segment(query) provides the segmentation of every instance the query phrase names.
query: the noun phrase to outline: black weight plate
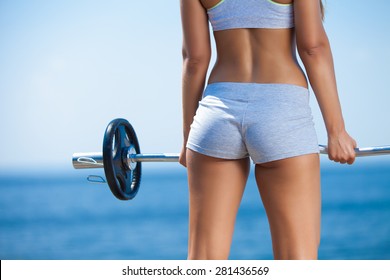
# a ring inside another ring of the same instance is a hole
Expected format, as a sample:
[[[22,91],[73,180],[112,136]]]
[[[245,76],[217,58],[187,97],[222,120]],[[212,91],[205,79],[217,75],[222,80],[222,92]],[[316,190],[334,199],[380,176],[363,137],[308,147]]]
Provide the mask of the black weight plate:
[[[129,200],[134,198],[139,190],[141,178],[141,162],[138,162],[134,170],[130,169],[127,163],[127,154],[128,150],[132,145],[135,149],[138,155],[140,152],[140,148],[136,134],[130,123],[124,119],[113,119],[108,125],[106,129],[103,141],[103,158],[104,170],[107,181],[111,191],[114,195],[116,197],[121,200]]]

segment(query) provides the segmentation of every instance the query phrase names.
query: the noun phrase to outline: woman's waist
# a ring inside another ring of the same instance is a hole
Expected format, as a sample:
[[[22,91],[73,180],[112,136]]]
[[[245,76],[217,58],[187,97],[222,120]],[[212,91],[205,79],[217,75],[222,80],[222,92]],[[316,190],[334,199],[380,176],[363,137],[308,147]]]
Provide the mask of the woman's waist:
[[[308,86],[307,79],[302,70],[297,63],[284,63],[286,64],[274,63],[252,65],[235,63],[219,63],[217,62],[211,72],[208,80],[208,84],[222,82],[245,83],[268,84],[292,84],[307,88]]]
[[[211,96],[221,99],[227,99],[247,102],[248,101],[258,101],[262,102],[266,99],[272,98],[273,100],[278,99],[283,100],[289,103],[296,102],[292,100],[308,102],[309,98],[309,90],[305,87],[296,84],[276,83],[257,83],[235,82],[216,82],[207,85],[203,94],[203,98]]]

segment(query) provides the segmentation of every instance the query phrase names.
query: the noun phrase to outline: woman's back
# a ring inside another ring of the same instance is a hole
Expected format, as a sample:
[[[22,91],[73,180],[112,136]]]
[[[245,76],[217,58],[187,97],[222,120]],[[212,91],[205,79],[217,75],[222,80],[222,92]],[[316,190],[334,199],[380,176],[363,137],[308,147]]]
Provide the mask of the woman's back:
[[[229,26],[229,20],[237,22],[230,23],[230,25],[238,25],[238,27],[228,27],[222,28],[220,23],[223,16],[219,15],[218,21],[213,22],[212,13],[214,9],[222,9],[225,4],[223,0],[219,2],[214,0],[202,0],[203,7],[208,10],[214,29],[214,34],[217,50],[217,60],[209,79],[209,83],[220,82],[272,83],[280,83],[293,84],[307,87],[307,83],[302,71],[297,62],[295,54],[294,32],[294,28],[257,28],[251,27],[251,20],[242,20],[234,18],[225,19],[224,24]],[[271,7],[279,8],[277,3],[264,0]],[[247,1],[235,1],[242,5],[247,5]],[[261,19],[261,11],[259,11],[259,18]],[[265,27],[268,24],[265,20]],[[242,27],[247,25],[249,28]],[[287,8],[286,4],[283,8]]]

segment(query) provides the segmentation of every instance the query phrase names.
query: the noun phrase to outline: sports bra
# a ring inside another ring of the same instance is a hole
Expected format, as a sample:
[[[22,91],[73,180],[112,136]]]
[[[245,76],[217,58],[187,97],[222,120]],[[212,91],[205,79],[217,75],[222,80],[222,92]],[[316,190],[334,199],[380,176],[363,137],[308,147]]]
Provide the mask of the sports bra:
[[[294,19],[293,4],[280,4],[270,0],[222,0],[211,8],[207,10],[208,16],[213,29],[215,31],[240,28],[273,28],[277,29],[290,28],[294,27]]]

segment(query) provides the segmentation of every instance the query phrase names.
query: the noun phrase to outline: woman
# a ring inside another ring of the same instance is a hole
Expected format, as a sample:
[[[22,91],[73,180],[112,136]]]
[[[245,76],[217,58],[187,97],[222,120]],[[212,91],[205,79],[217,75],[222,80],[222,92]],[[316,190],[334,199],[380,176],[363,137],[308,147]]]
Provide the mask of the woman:
[[[321,110],[327,131],[329,158],[337,162],[350,164],[354,163],[356,142],[346,133],[337,91],[332,56],[328,40],[322,24],[322,2],[317,0],[181,0],[181,11],[183,31],[183,123],[184,141],[179,163],[187,167],[190,197],[189,238],[188,259],[224,259],[228,258],[237,213],[249,172],[249,156],[254,163],[257,184],[269,221],[275,259],[316,259],[320,240],[320,216],[321,212],[319,155],[316,135],[308,102],[309,96],[307,80],[295,57],[296,46]],[[217,52],[217,59],[204,90],[211,53],[209,30],[209,20],[213,29]]]

